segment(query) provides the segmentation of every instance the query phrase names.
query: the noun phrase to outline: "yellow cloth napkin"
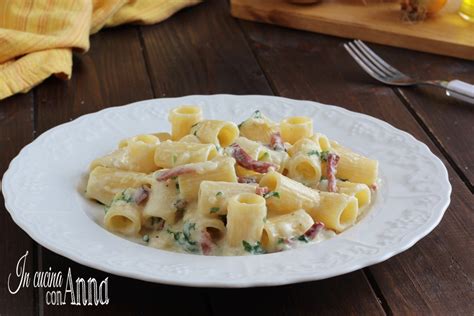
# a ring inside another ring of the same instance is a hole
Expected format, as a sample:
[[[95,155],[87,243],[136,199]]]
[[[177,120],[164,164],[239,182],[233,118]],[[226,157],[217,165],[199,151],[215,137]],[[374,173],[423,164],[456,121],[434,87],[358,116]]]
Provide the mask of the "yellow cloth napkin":
[[[19,92],[26,92],[53,74],[62,78],[70,78],[72,70],[72,52],[73,48],[83,53],[89,49],[89,35],[96,32],[102,28],[127,23],[153,24],[164,20],[182,8],[199,3],[201,0],[0,0],[0,100]]]

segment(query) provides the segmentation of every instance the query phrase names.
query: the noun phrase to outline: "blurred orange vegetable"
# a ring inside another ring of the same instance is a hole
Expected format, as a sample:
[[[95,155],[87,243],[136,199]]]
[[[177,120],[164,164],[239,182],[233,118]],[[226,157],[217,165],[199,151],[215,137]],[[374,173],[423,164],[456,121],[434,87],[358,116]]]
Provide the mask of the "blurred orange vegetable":
[[[401,9],[403,13],[403,18],[410,21],[419,21],[429,17],[433,16],[437,13],[444,7],[448,0],[401,0]]]

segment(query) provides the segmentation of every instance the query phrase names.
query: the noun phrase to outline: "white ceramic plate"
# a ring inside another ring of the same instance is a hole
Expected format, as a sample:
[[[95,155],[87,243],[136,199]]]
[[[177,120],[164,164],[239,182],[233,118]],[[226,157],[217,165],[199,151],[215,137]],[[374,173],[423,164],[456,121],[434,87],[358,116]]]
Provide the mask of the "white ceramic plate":
[[[7,209],[16,223],[36,241],[48,249],[82,264],[111,273],[153,282],[192,286],[238,287],[277,285],[322,279],[350,272],[385,260],[407,249],[431,231],[440,221],[450,201],[451,188],[445,166],[426,146],[410,135],[380,120],[340,108],[307,101],[300,101],[268,96],[248,96],[214,95],[210,96],[190,96],[179,98],[148,100],[120,107],[109,108],[77,119],[49,130],[23,149],[13,161],[3,178],[3,192]],[[293,114],[313,117],[315,129],[353,149],[380,161],[381,186],[372,209],[356,226],[330,240],[293,250],[263,255],[235,257],[214,257],[173,253],[140,245],[114,235],[99,225],[104,209],[83,197],[82,187],[90,161],[112,150],[119,140],[136,134],[170,130],[167,115],[169,109],[183,104],[195,104],[201,106],[206,117],[240,122],[258,108],[276,121]]]

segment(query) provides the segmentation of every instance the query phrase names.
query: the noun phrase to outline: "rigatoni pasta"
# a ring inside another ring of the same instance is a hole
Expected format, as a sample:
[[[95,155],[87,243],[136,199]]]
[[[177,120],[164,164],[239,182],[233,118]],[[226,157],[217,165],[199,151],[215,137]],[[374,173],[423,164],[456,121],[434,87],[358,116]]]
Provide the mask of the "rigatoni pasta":
[[[264,230],[262,238],[262,245],[266,250],[271,251],[278,250],[279,246],[286,241],[296,238],[304,234],[314,224],[314,220],[305,210],[301,209],[287,214],[271,217],[267,219],[264,225]]]
[[[191,133],[196,136],[203,143],[208,143],[217,145],[221,147],[226,147],[232,144],[239,135],[239,131],[237,126],[232,122],[216,120],[205,120],[192,127]]]
[[[252,247],[260,244],[260,242],[267,213],[266,203],[264,198],[254,193],[242,193],[230,198],[228,203],[227,226],[227,242],[230,247],[237,247],[243,244]]]
[[[203,119],[202,115],[202,111],[200,107],[189,105],[184,105],[174,109],[170,111],[168,118],[171,124],[171,139],[176,141],[187,135],[190,131],[192,127]]]
[[[261,179],[259,185],[268,188],[269,192],[267,194],[267,204],[269,211],[278,214],[283,214],[291,212],[298,209],[303,209],[310,212],[318,206],[319,202],[319,192],[308,187],[277,172],[270,172]]]
[[[227,207],[229,199],[234,196],[241,193],[255,193],[257,185],[255,184],[235,183],[219,181],[201,181],[198,197],[198,211],[201,215],[211,217],[216,217],[227,214]]]
[[[313,126],[312,119],[308,117],[300,116],[295,116],[293,117],[289,117],[281,121],[280,125],[281,135],[284,141],[289,142],[287,143],[293,144],[299,140],[305,138],[313,136]]]
[[[152,247],[186,253],[209,255],[245,255],[267,253],[290,249],[309,243],[316,243],[342,232],[357,223],[364,211],[370,206],[377,188],[378,162],[342,146],[320,133],[313,133],[313,118],[301,116],[287,117],[277,123],[257,110],[238,126],[231,121],[204,118],[201,108],[191,105],[186,105],[171,110],[168,117],[171,124],[171,133],[143,134],[122,140],[115,151],[93,161],[90,166],[85,196],[104,204],[104,227],[115,233],[132,238]]]
[[[211,160],[218,155],[216,147],[211,144],[203,144],[180,142],[165,141],[157,145],[154,154],[154,162],[157,167],[162,168],[170,168],[190,163],[203,162]]]
[[[148,173],[157,169],[153,159],[156,147],[160,142],[159,138],[150,134],[148,135],[144,134],[120,141],[118,149],[108,154],[93,161],[90,166],[90,170],[92,170],[98,166]]]
[[[105,205],[110,205],[115,195],[129,188],[137,188],[143,185],[150,185],[152,179],[147,174],[129,171],[126,171],[114,168],[108,168],[99,166],[95,168],[90,172],[86,189],[86,197],[96,200]]]

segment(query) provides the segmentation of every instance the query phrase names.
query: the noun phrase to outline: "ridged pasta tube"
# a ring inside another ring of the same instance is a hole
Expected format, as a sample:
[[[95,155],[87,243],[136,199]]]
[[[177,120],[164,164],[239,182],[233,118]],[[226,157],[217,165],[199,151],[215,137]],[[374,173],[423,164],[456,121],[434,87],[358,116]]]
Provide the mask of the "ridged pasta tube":
[[[113,201],[106,213],[104,219],[104,224],[107,229],[111,231],[120,233],[124,235],[131,236],[137,235],[141,228],[141,213],[137,204],[133,200],[133,194],[134,190],[129,189],[119,193],[115,196]]]
[[[192,201],[197,199],[201,182],[206,180],[211,181],[216,181],[237,182],[237,178],[234,167],[235,161],[233,158],[224,157],[219,159],[202,163],[197,163],[193,165],[199,170],[195,173],[181,175],[178,177],[178,181],[180,190],[180,196],[187,201]]]
[[[156,148],[154,159],[156,166],[163,168],[170,168],[190,163],[203,162],[210,160],[217,156],[218,153],[214,145],[210,144],[202,144],[179,142],[166,141],[159,144]]]
[[[270,192],[274,192],[274,194],[270,195],[266,200],[269,211],[278,214],[282,214],[289,213],[295,210],[303,209],[309,212],[314,210],[319,203],[319,193],[316,191],[296,181],[276,172],[269,172],[260,181],[259,185],[262,187],[267,187]]]
[[[227,208],[229,199],[234,196],[241,193],[255,193],[257,185],[255,184],[233,183],[217,181],[203,181],[200,185],[198,200],[198,213],[204,216],[212,217],[216,217],[227,214]]]
[[[121,170],[114,168],[108,168],[99,166],[92,170],[92,171],[89,175],[86,191],[86,195],[87,197],[98,201],[105,205],[110,205],[115,195],[128,188],[137,188],[143,185],[150,185],[152,180],[147,174]]]
[[[242,193],[230,198],[228,205],[227,222],[227,242],[230,247],[241,247],[243,240],[251,244],[252,244],[260,241],[267,212],[264,198],[254,193]]]
[[[280,122],[280,126],[281,136],[283,140],[291,144],[293,144],[299,140],[306,137],[311,137],[313,134],[313,123],[311,118],[303,116],[292,116],[294,117],[289,117],[285,119]]]
[[[156,147],[160,142],[158,138],[150,134],[146,134],[144,135],[139,135],[128,139],[122,140],[119,144],[119,148],[111,153],[95,160],[91,163],[90,170],[92,170],[98,166],[113,168],[132,171],[148,173],[157,170],[157,166],[155,164],[153,159]]]
[[[279,242],[303,235],[314,223],[314,221],[310,215],[304,210],[301,209],[287,214],[271,217],[267,219],[264,225],[264,230],[262,236],[262,246],[268,251],[273,251],[277,250]]]
[[[327,228],[332,229],[339,233],[350,227],[355,223],[358,213],[358,202],[356,198],[345,194],[329,192],[320,192],[320,203],[314,210],[309,213],[315,221],[323,222]]]
[[[191,133],[198,137],[202,143],[213,144],[217,145],[221,147],[226,147],[232,144],[239,135],[239,130],[236,124],[232,122],[228,121],[214,120],[204,120],[192,128]]]
[[[169,113],[168,119],[171,124],[171,130],[172,140],[176,141],[180,139],[186,135],[190,133],[191,127],[203,119],[202,113],[202,109],[200,107],[191,105],[184,105],[179,107],[172,109]]]

